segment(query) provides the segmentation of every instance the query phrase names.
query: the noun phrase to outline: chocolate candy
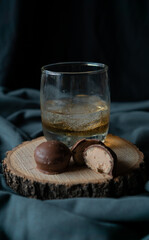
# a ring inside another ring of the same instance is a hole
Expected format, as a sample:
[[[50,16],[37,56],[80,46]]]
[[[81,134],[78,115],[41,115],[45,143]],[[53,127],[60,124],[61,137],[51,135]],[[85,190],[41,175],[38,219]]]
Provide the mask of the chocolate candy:
[[[51,141],[44,142],[37,146],[34,152],[34,157],[37,165],[37,169],[42,172],[48,174],[55,174],[60,173],[66,170],[68,166],[70,161],[71,153],[70,149],[64,144],[61,142],[55,140],[51,140]]]
[[[84,160],[87,166],[96,172],[98,172],[110,175],[112,176],[114,173],[114,164],[116,160],[116,155],[111,149],[107,147],[103,144],[93,144],[95,145],[91,145],[84,150],[83,154]]]
[[[95,144],[102,144],[102,142],[98,140],[94,139],[82,139],[78,141],[72,146],[72,148],[71,149],[73,157],[74,160],[76,164],[81,165],[85,164],[83,155],[83,151],[89,146]]]

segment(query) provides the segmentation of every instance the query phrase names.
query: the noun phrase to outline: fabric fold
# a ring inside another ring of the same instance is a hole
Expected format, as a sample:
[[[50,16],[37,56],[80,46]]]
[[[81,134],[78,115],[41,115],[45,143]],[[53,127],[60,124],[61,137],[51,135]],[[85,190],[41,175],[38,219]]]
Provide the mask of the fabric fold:
[[[43,201],[35,199],[30,199],[20,196],[8,187],[2,173],[2,161],[6,155],[6,152],[10,150],[25,141],[27,141],[42,135],[42,129],[40,111],[40,106],[39,91],[31,89],[22,89],[10,92],[4,88],[0,88],[0,239],[21,240],[31,239],[44,240],[50,239],[57,240],[66,240],[109,239],[125,239],[129,240],[138,239],[147,239],[148,234],[149,214],[149,196],[147,190],[149,193],[149,182],[146,183],[144,192],[141,195],[124,197],[118,199],[106,198],[97,199],[91,198],[82,198],[59,200],[49,200]],[[148,146],[149,140],[149,100],[142,102],[116,103],[111,103],[111,116],[109,133],[122,137],[134,143],[144,153],[147,166],[149,165],[149,150]]]

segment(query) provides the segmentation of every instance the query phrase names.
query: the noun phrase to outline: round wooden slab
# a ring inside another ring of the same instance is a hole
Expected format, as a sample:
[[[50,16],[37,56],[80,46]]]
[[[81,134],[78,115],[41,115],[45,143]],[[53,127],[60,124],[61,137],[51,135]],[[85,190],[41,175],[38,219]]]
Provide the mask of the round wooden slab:
[[[25,142],[7,153],[7,157],[3,160],[3,171],[7,184],[14,190],[22,195],[34,198],[45,199],[65,198],[72,197],[116,197],[129,194],[135,194],[141,191],[144,185],[145,179],[144,168],[141,166],[143,162],[143,153],[139,151],[137,147],[131,143],[117,136],[108,135],[106,139],[105,144],[113,150],[117,155],[118,159],[116,173],[117,177],[113,178],[104,174],[94,172],[85,166],[81,167],[74,165],[73,160],[70,164],[68,171],[60,174],[52,175],[47,175],[36,169],[36,164],[34,158],[34,150],[40,143],[46,141],[44,137],[37,138],[31,141]]]

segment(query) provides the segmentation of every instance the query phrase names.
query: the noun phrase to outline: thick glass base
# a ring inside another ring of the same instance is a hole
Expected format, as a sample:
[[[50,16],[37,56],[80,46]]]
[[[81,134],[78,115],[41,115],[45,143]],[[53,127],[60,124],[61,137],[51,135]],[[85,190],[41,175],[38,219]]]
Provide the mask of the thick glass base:
[[[55,140],[60,141],[67,145],[69,147],[70,147],[74,144],[79,140],[84,138],[89,139],[97,139],[103,142],[104,142],[104,141],[106,137],[108,132],[102,133],[103,134],[98,134],[90,136],[74,136],[62,135],[52,132],[48,131],[47,129],[43,128],[43,133],[46,139],[49,140]]]

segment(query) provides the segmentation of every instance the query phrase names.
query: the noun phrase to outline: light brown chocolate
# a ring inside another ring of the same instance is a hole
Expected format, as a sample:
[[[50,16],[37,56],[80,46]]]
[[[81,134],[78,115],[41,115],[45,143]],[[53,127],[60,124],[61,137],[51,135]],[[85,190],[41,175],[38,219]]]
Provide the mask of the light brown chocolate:
[[[37,169],[42,172],[46,174],[55,174],[63,172],[67,169],[68,166],[70,161],[71,153],[70,149],[64,144],[61,142],[53,140],[45,142],[44,142],[37,146],[34,152],[34,157],[37,165]]]
[[[103,145],[99,144],[93,144],[95,145],[91,145],[84,150],[83,154],[84,160],[87,166],[96,172],[97,172],[110,175],[113,176],[114,172],[114,165],[116,160],[116,156],[114,152],[110,149]]]
[[[72,146],[71,150],[72,152],[73,160],[74,160],[76,164],[80,165],[84,165],[85,164],[83,154],[84,151],[88,146],[96,144],[102,144],[100,145],[104,144],[99,140],[95,139],[82,139],[78,141]]]

